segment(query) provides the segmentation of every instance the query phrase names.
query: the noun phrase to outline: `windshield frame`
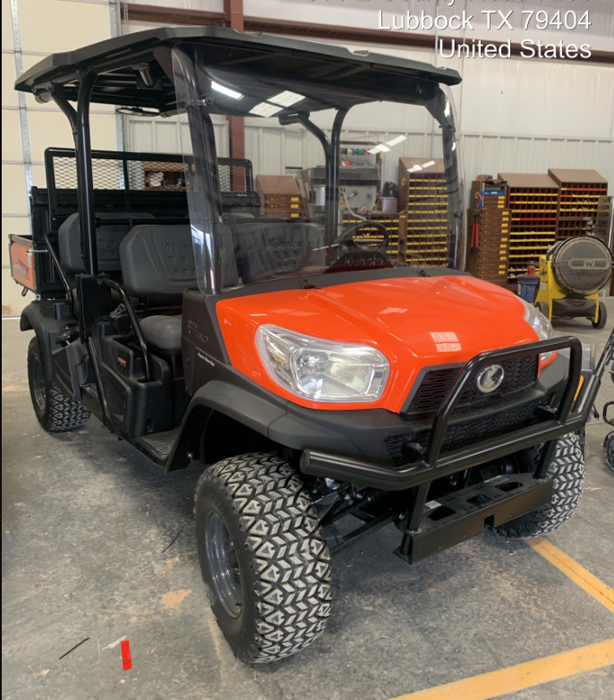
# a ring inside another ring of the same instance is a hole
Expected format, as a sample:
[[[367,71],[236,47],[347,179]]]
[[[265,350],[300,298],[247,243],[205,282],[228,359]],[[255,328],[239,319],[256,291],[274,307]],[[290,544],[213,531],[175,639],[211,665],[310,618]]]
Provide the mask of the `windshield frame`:
[[[185,42],[176,45],[172,52],[173,72],[179,114],[187,114],[189,129],[189,144],[183,145],[187,174],[188,204],[199,288],[205,294],[219,294],[224,290],[222,269],[228,253],[223,231],[224,224],[218,175],[214,133],[211,113],[237,114],[237,107],[224,112],[224,105],[207,96],[211,92],[202,86],[210,85],[212,80],[206,61],[206,52],[202,45]],[[441,127],[448,200],[447,214],[448,222],[447,266],[462,271],[465,265],[466,245],[464,226],[464,197],[452,98],[447,88],[432,80],[416,78],[412,92],[400,100],[398,93],[385,95],[385,101],[424,106]],[[339,190],[339,143],[344,119],[349,109],[355,105],[383,101],[383,95],[366,87],[363,94],[354,89],[343,95],[331,90],[330,102],[336,101],[336,114],[329,139],[309,118],[310,112],[302,108],[285,108],[277,115],[281,125],[299,123],[319,139],[324,151],[326,167],[324,244],[328,247],[336,239],[338,230]],[[304,85],[308,95],[314,81],[294,81],[291,88]],[[277,76],[265,76],[274,81]],[[332,107],[329,102],[322,109]],[[248,112],[242,116],[254,116]]]

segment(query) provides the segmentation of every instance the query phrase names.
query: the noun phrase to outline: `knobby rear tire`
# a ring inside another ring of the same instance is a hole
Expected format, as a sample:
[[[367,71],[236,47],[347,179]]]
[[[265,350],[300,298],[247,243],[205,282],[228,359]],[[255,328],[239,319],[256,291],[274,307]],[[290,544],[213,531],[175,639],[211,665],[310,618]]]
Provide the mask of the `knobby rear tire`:
[[[34,410],[38,420],[44,429],[50,432],[63,432],[80,428],[88,420],[90,413],[80,402],[76,402],[66,397],[54,383],[46,379],[37,338],[33,337],[28,347],[27,364],[30,394]]]

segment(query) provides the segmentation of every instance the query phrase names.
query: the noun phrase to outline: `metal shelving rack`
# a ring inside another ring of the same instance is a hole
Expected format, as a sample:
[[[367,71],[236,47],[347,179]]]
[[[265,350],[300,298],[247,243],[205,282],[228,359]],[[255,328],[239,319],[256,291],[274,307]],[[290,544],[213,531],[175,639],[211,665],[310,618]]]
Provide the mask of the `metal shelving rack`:
[[[507,281],[508,285],[516,287],[518,275],[526,274],[529,262],[538,262],[540,255],[544,255],[556,240],[556,230],[559,201],[559,186],[549,176],[540,174],[512,174],[500,173],[498,178],[506,181],[509,189],[508,203],[511,214],[510,242]]]
[[[607,195],[608,185],[607,181],[595,170],[561,169],[550,169],[547,174],[560,186],[560,194],[557,218],[556,241],[592,233],[596,222],[599,198]]]
[[[509,258],[510,224],[511,212],[507,208],[508,191],[507,184],[482,181],[474,181],[471,188],[470,201],[472,206],[468,213],[468,243],[467,270],[480,279],[503,286],[507,286],[507,278]],[[473,224],[478,224],[479,230],[478,241],[474,240]]]
[[[447,211],[448,203],[447,186],[443,159],[415,158],[399,158],[399,210],[408,212],[406,222],[401,221],[400,232],[400,242],[401,256],[405,255],[405,261],[411,264],[426,267],[447,266],[447,240],[448,226]]]

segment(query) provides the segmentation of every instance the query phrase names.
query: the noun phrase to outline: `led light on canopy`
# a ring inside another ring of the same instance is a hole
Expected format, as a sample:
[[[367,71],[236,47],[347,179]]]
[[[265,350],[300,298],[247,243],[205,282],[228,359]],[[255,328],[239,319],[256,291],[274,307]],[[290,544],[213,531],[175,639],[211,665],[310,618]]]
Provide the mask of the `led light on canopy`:
[[[257,105],[250,110],[250,114],[252,114],[263,117],[270,117],[282,111],[283,107],[270,104],[266,102],[262,102]]]
[[[304,99],[305,99],[303,95],[289,91],[285,91],[268,99],[267,101],[272,103],[283,107],[287,107],[291,106]]]
[[[234,99],[238,100],[243,98],[243,95],[240,93],[216,82],[211,80],[211,89]]]

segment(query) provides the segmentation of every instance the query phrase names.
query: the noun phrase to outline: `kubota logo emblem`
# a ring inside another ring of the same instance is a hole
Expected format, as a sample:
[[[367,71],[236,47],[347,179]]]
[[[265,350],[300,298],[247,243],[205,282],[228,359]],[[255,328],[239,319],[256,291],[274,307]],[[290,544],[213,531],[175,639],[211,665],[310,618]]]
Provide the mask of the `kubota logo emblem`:
[[[479,390],[484,393],[491,393],[501,386],[505,375],[504,369],[499,365],[490,365],[481,370],[478,375],[476,381]]]

